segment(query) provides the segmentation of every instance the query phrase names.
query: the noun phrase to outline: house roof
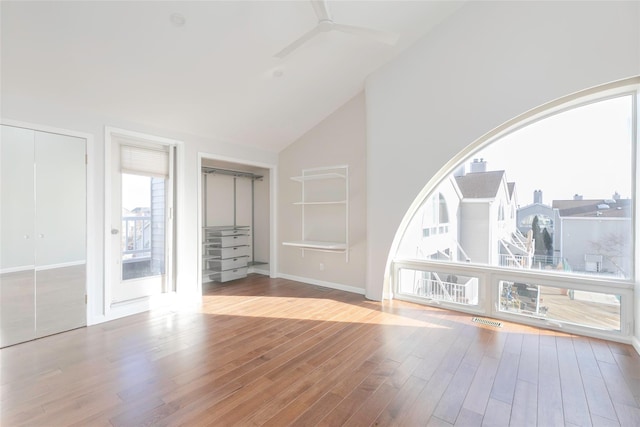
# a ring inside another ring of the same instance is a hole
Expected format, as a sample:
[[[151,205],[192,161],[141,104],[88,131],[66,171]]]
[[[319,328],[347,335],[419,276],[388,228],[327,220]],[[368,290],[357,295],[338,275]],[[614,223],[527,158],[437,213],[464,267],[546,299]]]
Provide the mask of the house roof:
[[[513,198],[514,194],[515,186],[515,182],[508,182],[507,185],[508,185],[509,197],[511,199]]]
[[[464,198],[495,198],[499,189],[505,173],[504,171],[491,171],[487,172],[479,172],[469,173],[463,176],[456,177],[456,181],[461,191]]]
[[[611,217],[626,218],[631,216],[631,210],[632,206],[631,199],[606,200],[600,199],[588,199],[584,200],[554,200],[551,207],[558,209],[560,217]]]

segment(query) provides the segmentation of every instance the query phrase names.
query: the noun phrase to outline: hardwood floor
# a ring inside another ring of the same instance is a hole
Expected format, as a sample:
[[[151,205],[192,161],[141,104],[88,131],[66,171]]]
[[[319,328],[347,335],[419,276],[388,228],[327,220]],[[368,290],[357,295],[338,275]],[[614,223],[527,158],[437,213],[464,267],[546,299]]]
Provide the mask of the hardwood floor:
[[[223,285],[208,285],[202,307],[188,311],[146,313],[29,342],[0,350],[1,426],[78,426],[199,425],[336,426],[400,425],[463,426],[489,425],[538,426],[640,425],[640,357],[630,346],[510,324],[495,328],[473,323],[468,315],[396,301],[383,303],[369,301],[358,295],[253,274],[247,279]]]

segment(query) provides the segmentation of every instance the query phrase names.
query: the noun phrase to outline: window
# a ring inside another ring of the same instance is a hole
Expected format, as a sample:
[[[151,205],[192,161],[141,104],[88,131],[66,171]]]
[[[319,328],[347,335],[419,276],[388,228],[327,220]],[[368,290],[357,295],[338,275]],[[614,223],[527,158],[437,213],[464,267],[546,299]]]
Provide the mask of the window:
[[[625,303],[631,308],[634,272],[634,152],[637,124],[636,110],[637,88],[624,92],[602,94],[602,98],[585,101],[570,100],[571,104],[525,123],[488,142],[441,180],[408,223],[394,258],[394,293],[401,298],[460,307],[508,318],[553,325],[566,325],[576,330],[623,334],[631,333],[622,318]],[[446,217],[446,238],[429,227],[419,227],[418,222],[430,225]],[[465,288],[458,282],[447,281],[447,277],[464,278]],[[432,256],[448,252],[448,258]]]
[[[438,194],[438,196],[434,196],[428,199],[423,208],[421,217],[423,229],[438,228],[437,226],[440,225],[449,224],[449,219],[446,201],[442,194]]]

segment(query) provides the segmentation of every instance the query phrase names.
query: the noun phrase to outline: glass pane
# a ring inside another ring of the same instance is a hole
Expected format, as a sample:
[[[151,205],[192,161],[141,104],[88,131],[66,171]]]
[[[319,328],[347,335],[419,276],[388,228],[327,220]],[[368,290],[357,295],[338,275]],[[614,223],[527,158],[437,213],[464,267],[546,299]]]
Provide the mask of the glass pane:
[[[161,275],[165,273],[165,179],[122,173],[122,279],[126,280]]]
[[[429,299],[467,305],[478,305],[478,278],[445,272],[439,271],[423,271],[411,269],[400,268],[398,278],[398,292],[406,295],[422,297]]]
[[[631,239],[633,235],[632,210],[632,96],[623,96],[571,109],[545,118],[513,132],[494,142],[463,164],[434,190],[414,216],[405,231],[397,256],[401,258],[434,259],[524,269],[536,269],[630,279],[633,268]]]
[[[42,132],[35,132],[36,169],[35,255],[36,265],[36,336],[40,337],[86,325],[86,307],[85,303],[86,285],[86,188],[85,139]]]
[[[30,130],[0,125],[0,287],[0,348],[35,338],[35,299],[34,214],[35,206],[34,183],[34,133]]]
[[[499,281],[500,299],[500,311],[519,314],[598,329],[620,331],[620,295],[582,291],[573,289],[567,289],[524,283],[505,281]]]

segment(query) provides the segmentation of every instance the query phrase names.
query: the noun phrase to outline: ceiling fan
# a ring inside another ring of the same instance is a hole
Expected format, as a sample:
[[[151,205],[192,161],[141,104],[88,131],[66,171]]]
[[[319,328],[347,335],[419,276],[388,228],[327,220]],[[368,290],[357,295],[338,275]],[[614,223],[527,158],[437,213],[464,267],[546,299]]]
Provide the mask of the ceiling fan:
[[[397,42],[398,38],[397,34],[379,30],[356,26],[335,23],[331,16],[327,0],[310,0],[319,21],[316,26],[276,54],[275,57],[284,58],[305,43],[317,35],[323,32],[337,31],[366,37],[384,44],[393,45]]]

